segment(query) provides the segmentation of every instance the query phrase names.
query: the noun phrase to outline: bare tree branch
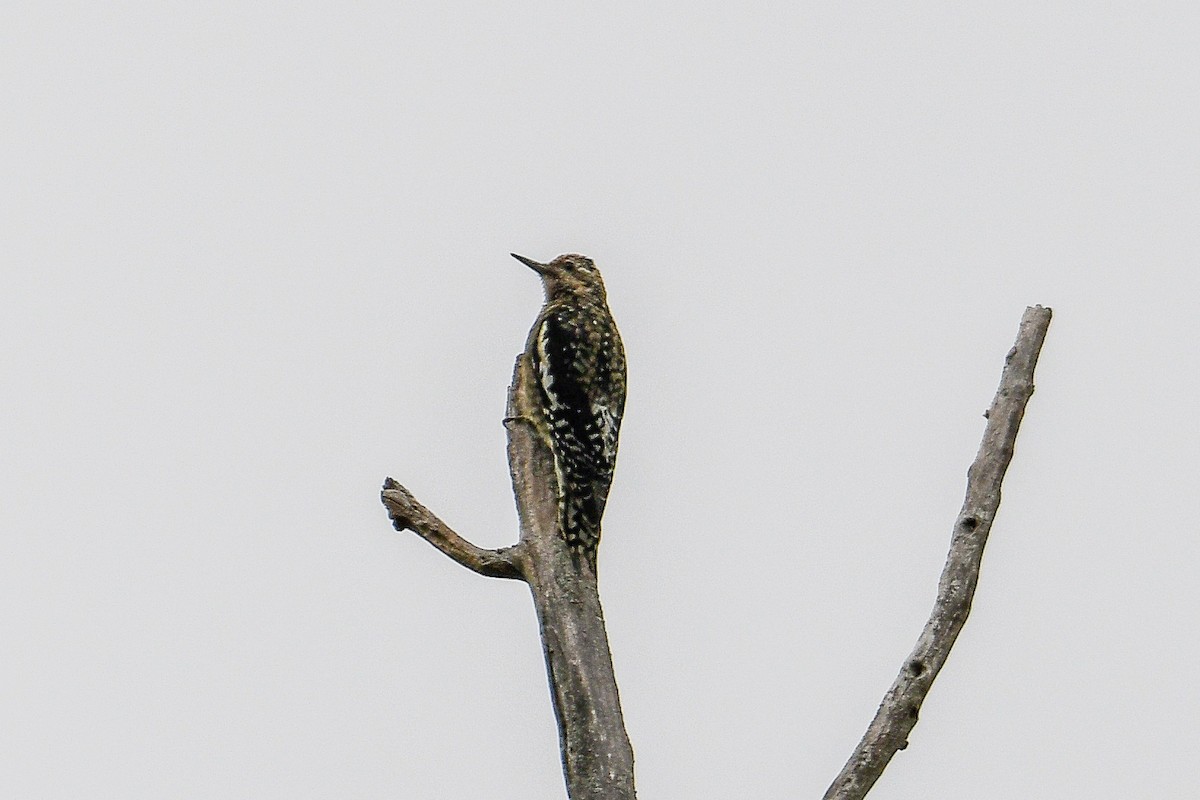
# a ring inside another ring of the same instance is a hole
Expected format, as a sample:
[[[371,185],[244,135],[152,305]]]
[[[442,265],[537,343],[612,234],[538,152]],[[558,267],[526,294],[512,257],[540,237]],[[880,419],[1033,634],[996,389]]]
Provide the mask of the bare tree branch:
[[[479,574],[489,577],[513,579],[523,579],[519,557],[518,546],[493,550],[478,547],[463,538],[417,501],[407,489],[389,477],[384,481],[381,498],[397,531],[412,530],[428,542],[461,565]]]
[[[595,575],[584,563],[577,569],[558,528],[557,489],[553,456],[545,440],[530,421],[534,413],[533,388],[536,384],[528,359],[524,355],[517,360],[508,401],[509,463],[520,517],[523,566],[537,612],[555,714],[559,726],[561,753],[570,800],[635,800],[634,755],[624,724]]]
[[[527,357],[520,356],[509,392],[507,427],[510,470],[520,518],[520,541],[516,546],[490,551],[467,542],[416,500],[408,490],[388,477],[380,495],[397,530],[411,529],[460,564],[485,576],[520,579],[529,584],[540,627],[554,710],[559,727],[562,761],[570,800],[635,800],[632,748],[625,730],[595,575],[585,562],[577,567],[558,528],[558,498],[553,453],[533,422],[536,404],[531,394],[536,383]]]
[[[1008,354],[997,394],[986,416],[988,421],[981,446],[968,474],[966,497],[954,528],[950,550],[940,581],[934,610],[916,644],[849,761],[824,795],[824,800],[860,800],[871,789],[897,750],[905,749],[922,704],[968,616],[977,582],[984,547],[1001,499],[1001,483],[1013,455],[1017,434],[1027,403],[1034,390],[1033,377],[1038,357],[1052,317],[1051,309],[1038,306],[1025,309],[1016,342]]]

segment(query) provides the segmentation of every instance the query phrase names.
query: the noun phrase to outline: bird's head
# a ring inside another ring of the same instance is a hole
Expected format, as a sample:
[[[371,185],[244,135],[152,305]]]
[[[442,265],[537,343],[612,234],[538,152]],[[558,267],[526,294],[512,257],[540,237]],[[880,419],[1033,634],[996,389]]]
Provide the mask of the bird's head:
[[[596,295],[601,299],[605,299],[605,288],[600,274],[591,258],[577,254],[564,254],[547,263],[541,263],[514,253],[512,256],[538,273],[542,278],[547,298],[563,293],[574,293]]]

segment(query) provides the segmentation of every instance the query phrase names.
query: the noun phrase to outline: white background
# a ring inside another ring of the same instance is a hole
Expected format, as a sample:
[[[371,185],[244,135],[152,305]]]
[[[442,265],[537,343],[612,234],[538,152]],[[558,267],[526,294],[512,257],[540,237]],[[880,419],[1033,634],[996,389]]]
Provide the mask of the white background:
[[[1200,61],[1194,3],[829,4],[228,3],[9,4],[0,31],[0,796],[8,798],[561,798],[556,738],[531,603],[521,584],[480,579],[386,522],[377,487],[389,473],[479,545],[511,544],[516,528],[500,425],[510,368],[541,300],[537,277],[507,256],[586,252],[602,267],[630,358],[630,398],[601,557],[601,587],[643,798],[816,798],[841,767],[923,625],[1000,369],[1026,304],[1056,309],[971,618],[914,731],[872,798],[1195,798],[1200,541],[1197,536],[1197,294]]]

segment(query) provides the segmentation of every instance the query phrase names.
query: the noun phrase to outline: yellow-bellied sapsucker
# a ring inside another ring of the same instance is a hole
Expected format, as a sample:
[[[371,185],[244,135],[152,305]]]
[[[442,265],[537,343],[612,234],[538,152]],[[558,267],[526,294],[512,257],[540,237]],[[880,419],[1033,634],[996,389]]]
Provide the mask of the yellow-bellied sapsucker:
[[[626,394],[626,360],[619,333],[608,307],[603,280],[591,259],[577,254],[562,255],[545,265],[513,253],[514,257],[540,274],[545,288],[545,303],[530,332],[525,349],[538,379],[540,406],[555,464],[559,493],[559,527],[573,555],[585,558],[595,571],[601,521],[615,468],[619,434]]]

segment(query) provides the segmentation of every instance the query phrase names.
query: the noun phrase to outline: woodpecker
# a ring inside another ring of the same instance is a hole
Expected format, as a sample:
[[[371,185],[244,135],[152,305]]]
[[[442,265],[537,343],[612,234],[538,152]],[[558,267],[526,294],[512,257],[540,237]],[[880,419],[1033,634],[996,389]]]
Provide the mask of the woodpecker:
[[[601,521],[612,480],[617,455],[618,439],[626,395],[626,360],[620,336],[607,304],[606,291],[600,274],[591,259],[577,254],[564,254],[547,263],[540,263],[514,253],[513,257],[541,275],[546,300],[527,338],[526,351],[537,379],[541,426],[553,453],[559,493],[559,528],[574,559],[585,559],[595,573]]]

